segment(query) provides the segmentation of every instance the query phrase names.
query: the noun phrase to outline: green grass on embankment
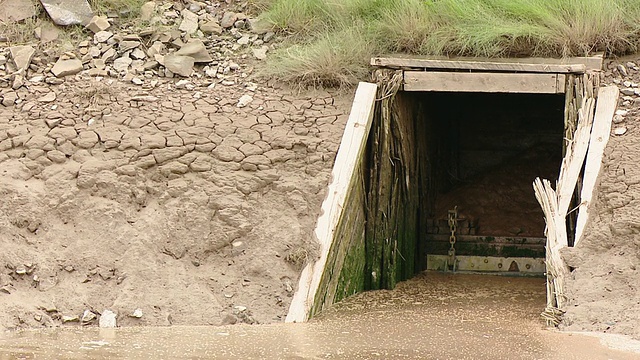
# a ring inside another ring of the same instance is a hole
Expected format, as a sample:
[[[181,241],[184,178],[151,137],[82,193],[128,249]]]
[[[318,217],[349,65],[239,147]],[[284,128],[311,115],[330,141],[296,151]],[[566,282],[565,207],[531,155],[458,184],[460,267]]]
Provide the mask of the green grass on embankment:
[[[369,70],[367,65],[371,56],[397,52],[428,55],[455,55],[493,57],[518,56],[578,56],[602,50],[608,54],[619,54],[637,51],[640,31],[640,0],[253,0],[268,9],[261,15],[277,31],[291,35],[284,47],[270,56],[264,74],[295,83],[334,85],[350,84],[365,78]]]

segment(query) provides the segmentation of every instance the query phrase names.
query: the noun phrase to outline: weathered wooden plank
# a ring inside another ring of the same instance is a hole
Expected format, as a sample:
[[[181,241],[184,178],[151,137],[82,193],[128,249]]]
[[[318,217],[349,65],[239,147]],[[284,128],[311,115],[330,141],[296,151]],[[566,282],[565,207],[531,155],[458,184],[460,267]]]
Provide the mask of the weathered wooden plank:
[[[505,73],[472,73],[450,72],[432,72],[404,71],[404,91],[411,91],[468,92],[509,93],[531,93],[554,94],[564,92],[564,85],[559,89],[558,82],[558,74],[527,74]]]
[[[357,89],[348,121],[337,153],[332,172],[332,179],[328,189],[328,193],[322,205],[321,211],[315,230],[315,234],[320,245],[320,256],[318,260],[305,266],[300,277],[298,288],[292,300],[286,320],[288,322],[303,322],[307,320],[317,293],[338,224],[343,214],[343,210],[348,193],[349,186],[355,181],[357,164],[362,160],[372,122],[377,89],[377,85],[361,82]]]
[[[482,58],[465,58],[423,57],[413,56],[415,57],[397,56],[375,57],[371,59],[371,65],[376,66],[393,68],[418,69],[436,69],[445,70],[452,69],[478,71],[519,72],[542,73],[583,73],[587,71],[602,70],[603,55],[595,55],[597,56],[566,58],[561,59],[541,58],[494,58],[490,59]]]
[[[581,240],[588,217],[591,202],[595,185],[601,168],[604,151],[610,136],[611,126],[612,120],[617,106],[619,91],[616,86],[607,86],[599,89],[597,99],[595,114],[583,178],[582,190],[580,197],[580,203],[576,227],[575,246]]]
[[[583,99],[583,103],[578,113],[578,123],[571,143],[563,160],[557,190],[559,200],[559,211],[564,214],[568,213],[569,208],[587,153],[593,121],[595,100],[593,98]]]

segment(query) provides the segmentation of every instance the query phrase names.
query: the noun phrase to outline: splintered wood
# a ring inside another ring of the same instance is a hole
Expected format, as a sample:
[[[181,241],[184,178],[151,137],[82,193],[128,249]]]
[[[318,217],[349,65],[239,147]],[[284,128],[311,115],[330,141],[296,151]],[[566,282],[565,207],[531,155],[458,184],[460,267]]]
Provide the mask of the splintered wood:
[[[570,271],[560,255],[560,250],[570,245],[569,239],[574,235],[573,218],[569,218],[571,205],[577,203],[581,212],[578,216],[575,238],[577,243],[582,233],[588,215],[588,208],[602,159],[602,154],[608,138],[610,127],[618,96],[618,89],[614,86],[599,89],[596,103],[594,87],[599,83],[588,74],[578,77],[570,76],[568,80],[565,114],[565,153],[555,191],[549,180],[536,179],[533,185],[536,197],[542,208],[545,217],[547,242],[546,249],[547,283],[547,306],[542,315],[549,325],[558,325],[568,301],[564,291],[564,282]],[[586,159],[586,164],[583,178],[580,177]],[[580,195],[576,200],[576,194]]]

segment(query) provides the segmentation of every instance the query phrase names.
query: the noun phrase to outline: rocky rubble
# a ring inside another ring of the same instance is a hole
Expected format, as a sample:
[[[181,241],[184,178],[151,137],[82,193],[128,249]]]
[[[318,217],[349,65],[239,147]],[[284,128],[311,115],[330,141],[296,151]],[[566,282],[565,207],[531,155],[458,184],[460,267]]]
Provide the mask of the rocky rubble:
[[[118,27],[119,20],[117,13],[110,16],[93,16],[86,24],[87,39],[77,44],[77,49],[57,55],[52,49],[41,50],[40,44],[0,47],[0,87],[12,90],[2,90],[2,104],[10,107],[12,99],[19,102],[20,96],[13,91],[38,83],[59,84],[67,77],[78,74],[96,77],[111,77],[149,88],[157,85],[155,78],[194,77],[206,86],[215,87],[218,83],[227,86],[244,82],[253,70],[252,59],[264,60],[275,35],[257,20],[250,18],[243,13],[220,9],[218,2],[194,2],[185,7],[175,2],[157,3],[152,1],[143,5],[141,16],[146,25],[140,28],[128,26]],[[243,67],[234,58],[246,63]]]

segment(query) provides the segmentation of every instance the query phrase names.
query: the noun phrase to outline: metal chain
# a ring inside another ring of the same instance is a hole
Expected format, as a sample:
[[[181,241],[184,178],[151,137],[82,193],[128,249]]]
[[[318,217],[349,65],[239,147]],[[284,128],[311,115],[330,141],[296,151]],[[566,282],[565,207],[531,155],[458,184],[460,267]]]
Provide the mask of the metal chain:
[[[453,209],[448,211],[448,224],[450,228],[450,236],[449,238],[450,248],[448,251],[448,266],[449,270],[455,272],[456,268],[456,256],[455,245],[457,240],[456,237],[458,217],[457,205]]]

